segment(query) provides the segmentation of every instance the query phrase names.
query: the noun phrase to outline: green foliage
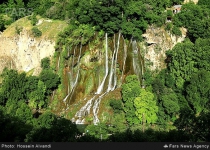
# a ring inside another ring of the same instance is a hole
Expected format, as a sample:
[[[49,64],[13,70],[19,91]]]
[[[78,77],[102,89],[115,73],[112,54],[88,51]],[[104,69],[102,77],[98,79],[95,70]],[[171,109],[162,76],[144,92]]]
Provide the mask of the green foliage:
[[[9,115],[11,114],[5,114],[5,109],[0,107],[0,133],[1,133],[0,137],[0,141],[5,142],[24,142],[25,135],[32,129],[32,126],[25,123],[25,120],[22,120],[17,117]]]
[[[210,50],[209,52],[210,46],[210,41],[209,37],[208,39],[200,39],[200,38],[196,40],[194,48],[194,52],[195,60],[196,62],[195,67],[199,69],[203,69],[202,68],[208,71],[210,71],[210,53],[209,55]]]
[[[33,27],[31,30],[34,37],[38,37],[42,36],[42,32],[36,27]]]
[[[110,101],[110,105],[113,109],[115,114],[116,113],[119,113],[123,110],[122,101],[120,100],[111,99]]]
[[[127,125],[125,124],[126,122],[125,117],[125,113],[121,113],[123,112],[116,114],[114,114],[111,121],[111,125],[108,127],[109,133],[112,133],[123,132],[127,129]]]
[[[178,120],[176,120],[175,124],[178,130],[183,131],[185,132],[183,133],[190,135],[190,141],[197,141],[199,142],[210,141],[209,136],[209,127],[208,129],[209,123],[209,113],[205,113],[203,112],[199,114],[199,116],[196,115],[192,112],[194,111],[184,110],[186,111],[182,111]]]
[[[180,109],[177,96],[176,93],[170,92],[171,93],[167,93],[161,96],[160,101],[161,102],[165,112],[172,117],[174,115],[178,114],[178,113]]]
[[[126,120],[128,123],[130,125],[139,123],[139,119],[137,117],[135,113],[136,111],[136,107],[135,109],[134,102],[135,98],[139,96],[140,92],[140,84],[136,75],[130,75],[126,77],[126,83],[122,85],[122,98],[124,105],[123,109],[125,113],[126,119]]]
[[[192,74],[197,70],[194,66],[196,63],[194,59],[194,54],[193,50],[194,44],[188,40],[187,40],[183,43],[179,43],[174,47],[172,51],[168,51],[168,53],[167,54],[170,59],[170,62],[168,63],[168,67],[171,77],[174,79],[176,87],[179,89],[182,89],[185,81],[189,81],[189,78],[190,80]]]
[[[49,69],[50,67],[50,59],[47,57],[43,58],[41,61],[41,65],[42,69]]]
[[[37,122],[34,126],[33,130],[32,130],[26,135],[25,142],[47,142],[45,141],[54,142],[72,142],[76,140],[76,136],[80,133],[79,132],[75,124],[74,124],[70,121],[64,118],[60,117],[58,117],[50,112],[46,112],[40,116],[39,117],[37,120]]]
[[[68,26],[64,31],[59,34],[59,38],[58,38],[57,42],[56,42],[59,47],[62,47],[62,45],[68,45],[66,44],[74,45],[78,45],[80,42],[83,46],[84,45],[93,37],[95,30],[95,28],[88,24],[80,24],[79,26],[74,24],[73,24],[69,26]]]
[[[193,110],[194,110],[196,114],[203,112],[205,113],[209,111],[209,107],[210,101],[209,102],[210,90],[210,72],[209,72],[205,70],[201,70],[194,74],[193,75],[189,83],[189,84],[186,89],[187,95],[186,97],[191,106],[193,106]]]
[[[35,14],[33,14],[33,15],[28,17],[29,20],[31,20],[31,23],[33,26],[37,24],[38,20],[39,19],[37,19]]]
[[[19,119],[23,121],[27,124],[30,124],[31,123],[33,118],[31,109],[29,107],[23,100],[21,101],[19,101],[18,104],[18,108],[17,108],[15,116],[19,118]]]
[[[172,18],[173,16],[173,14],[172,10],[167,10],[167,17]]]
[[[172,23],[167,23],[165,29],[166,30],[170,31],[171,30],[173,26]]]
[[[23,29],[23,27],[20,27],[16,26],[15,28],[16,34],[20,35],[20,31],[21,33]]]
[[[5,21],[1,15],[0,16],[0,31],[3,32],[1,31],[5,30]]]
[[[197,38],[208,38],[210,35],[209,18],[210,10],[205,7],[199,6],[201,5],[196,5],[193,3],[187,3],[189,4],[184,4],[182,7],[182,11],[176,15],[175,14],[174,22],[175,26],[180,27],[182,26],[187,28],[188,29],[188,33],[187,34],[191,41],[194,42],[195,42]]]
[[[30,98],[29,105],[31,108],[37,109],[37,108],[41,109],[44,105],[46,103],[45,100],[46,96],[45,98],[46,92],[46,87],[44,83],[45,82],[43,82],[39,80],[38,82],[38,86],[36,90],[30,93],[29,98]]]
[[[199,0],[197,4],[203,6],[204,7],[208,7],[210,10],[210,4],[208,0]]]
[[[181,36],[182,34],[182,33],[178,27],[174,26],[173,26],[172,30],[172,34],[176,35],[177,36]]]
[[[50,94],[51,92],[52,91],[57,88],[58,88],[59,83],[60,85],[60,80],[59,76],[52,71],[53,70],[46,69],[44,71],[43,69],[39,76],[39,78],[43,83],[44,81],[45,87],[46,85],[46,90],[47,94]]]
[[[156,105],[156,101],[154,99],[154,95],[150,92],[146,91],[145,89],[141,89],[140,91],[140,95],[139,96],[135,98],[134,103],[135,108],[136,106],[136,112],[135,112],[140,121],[140,122],[149,124],[154,124],[157,120],[158,119],[157,117],[158,107]]]
[[[85,130],[86,130],[86,134],[94,137],[98,139],[105,140],[108,138],[108,128],[106,124],[102,123],[95,125],[88,125]]]
[[[1,100],[5,105],[5,102],[9,99],[16,101],[21,100],[25,100],[27,96],[25,87],[27,79],[26,78],[26,74],[24,73],[18,74],[16,70],[12,70],[4,69],[2,74],[3,80],[1,87],[1,91],[2,97],[1,95],[2,100]]]

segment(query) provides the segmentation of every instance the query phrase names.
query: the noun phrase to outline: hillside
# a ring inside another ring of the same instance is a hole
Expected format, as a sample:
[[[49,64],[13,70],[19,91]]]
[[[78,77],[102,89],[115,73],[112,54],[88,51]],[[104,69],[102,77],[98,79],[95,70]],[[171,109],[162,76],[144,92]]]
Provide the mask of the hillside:
[[[210,61],[209,57],[210,39],[210,27],[209,22],[210,6],[207,0],[192,1],[182,0],[128,0],[89,1],[83,0],[65,1],[48,0],[24,1],[20,0],[11,0],[0,5],[0,61],[1,86],[0,91],[0,115],[3,119],[0,123],[0,141],[37,142],[55,141],[53,142],[100,141],[121,142],[125,141],[137,142],[153,141],[170,142],[209,141],[209,127],[210,102],[209,98],[210,90]],[[28,14],[18,12],[23,8],[28,11]],[[8,130],[4,130],[7,126],[13,134],[9,137]],[[2,10],[7,10],[6,15]]]

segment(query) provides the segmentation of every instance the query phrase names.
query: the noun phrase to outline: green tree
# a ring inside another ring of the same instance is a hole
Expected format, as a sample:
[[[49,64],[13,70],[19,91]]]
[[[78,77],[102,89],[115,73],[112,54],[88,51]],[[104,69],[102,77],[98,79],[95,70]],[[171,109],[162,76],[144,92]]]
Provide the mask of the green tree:
[[[198,114],[202,112],[207,113],[205,112],[209,112],[209,107],[210,103],[209,99],[210,93],[210,72],[202,69],[203,70],[201,70],[194,74],[193,75],[190,81],[188,86],[186,88],[186,94],[187,92],[186,98],[190,105],[192,106],[195,113]]]
[[[94,137],[101,140],[104,140],[108,138],[108,128],[106,124],[104,123],[100,123],[96,125],[89,125],[85,128],[86,134]]]
[[[43,58],[41,61],[41,65],[42,69],[49,69],[50,65],[50,59],[47,57]]]
[[[176,93],[172,92],[168,92],[170,93],[165,93],[165,94],[161,96],[160,101],[165,112],[165,113],[171,117],[177,118],[176,117],[176,115],[178,115],[180,109],[178,99]]]
[[[50,91],[52,91],[57,88],[60,82],[60,79],[58,75],[54,73],[52,72],[54,71],[47,69],[49,70],[42,70],[42,71],[39,76],[39,78],[43,83],[44,81],[44,83],[46,87],[46,91],[48,95],[52,92]]]
[[[135,109],[136,107],[136,111],[135,113],[139,119],[142,124],[144,125],[144,123],[148,124],[152,124],[156,123],[156,122],[158,118],[157,116],[158,108],[156,104],[156,101],[154,99],[154,95],[150,92],[146,91],[145,89],[141,89],[140,91],[140,95],[139,96],[135,98],[134,103]]]
[[[30,98],[29,102],[29,106],[32,108],[37,109],[41,109],[46,103],[45,99],[46,97],[45,98],[46,92],[46,87],[44,83],[45,82],[43,82],[39,80],[38,82],[37,89],[37,90],[34,91],[30,93],[29,99]]]
[[[189,3],[182,5],[182,11],[176,15],[175,14],[174,23],[177,27],[182,27],[182,26],[188,29],[188,33],[187,34],[191,41],[194,42],[195,42],[197,38],[208,38],[210,34],[209,22],[209,18],[208,17],[210,13],[209,9],[199,6],[201,5],[196,5],[193,3]]]
[[[80,134],[75,124],[68,120],[62,117],[58,117],[50,112],[49,113],[48,111],[43,114],[39,116],[36,123],[34,124],[34,128],[26,135],[25,142],[75,142],[76,140],[76,136]]]
[[[125,122],[126,124],[125,113],[121,112],[122,113],[114,114],[111,120],[111,123],[109,127],[108,128],[109,132],[111,133],[124,132],[127,128],[127,124],[126,126]]]
[[[34,37],[38,37],[42,36],[42,32],[36,27],[34,27],[30,30],[32,30],[32,35],[33,33]]]
[[[110,105],[113,109],[115,114],[116,113],[120,113],[123,109],[122,101],[121,100],[111,99],[110,101]]]
[[[19,73],[15,70],[8,70],[7,68],[5,69],[4,69],[1,76],[3,77],[3,79],[1,87],[2,87],[1,90],[2,94],[3,94],[1,98],[4,103],[9,99],[17,101],[20,100],[25,100],[27,97],[26,92],[25,85],[27,81],[26,75],[25,73],[17,74]]]
[[[168,64],[169,73],[175,82],[175,86],[179,89],[183,89],[183,88],[185,81],[189,81],[191,77],[192,74],[198,70],[195,67],[196,61],[195,63],[194,54],[194,44],[188,40],[187,40],[182,43],[178,43],[171,51],[169,51],[166,53],[170,61]]]
[[[26,101],[21,100],[23,101],[19,101],[18,103],[18,107],[16,111],[16,115],[15,116],[19,118],[21,120],[27,124],[33,123],[32,122],[33,117],[31,109],[29,107],[25,102]]]
[[[1,31],[5,30],[5,21],[1,15],[0,16],[0,31],[3,32]]]
[[[137,117],[135,113],[136,111],[136,107],[135,109],[134,102],[135,98],[139,96],[140,92],[140,83],[136,75],[130,75],[126,77],[126,83],[122,85],[122,95],[123,105],[124,105],[123,109],[125,113],[126,121],[127,121],[129,125],[137,124],[139,123],[139,119]]]
[[[210,53],[209,55],[210,51],[209,53],[210,45],[210,39],[200,39],[200,38],[196,40],[194,50],[196,63],[195,67],[199,69],[199,70],[203,68],[204,69],[208,71],[210,71]]]
[[[5,113],[6,111],[6,109],[4,107],[0,106],[0,133],[1,133],[0,137],[0,141],[5,142],[23,142],[26,134],[32,130],[32,126],[25,123],[25,120],[22,121],[22,120],[17,117]]]

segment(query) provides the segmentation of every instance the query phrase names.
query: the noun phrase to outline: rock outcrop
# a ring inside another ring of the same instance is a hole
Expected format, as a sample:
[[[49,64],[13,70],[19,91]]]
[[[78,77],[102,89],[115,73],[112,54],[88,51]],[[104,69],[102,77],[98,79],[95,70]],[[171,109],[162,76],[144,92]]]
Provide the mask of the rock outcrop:
[[[150,68],[153,70],[157,69],[159,70],[165,67],[165,63],[164,61],[166,57],[165,52],[170,49],[171,49],[178,43],[184,41],[184,40],[186,36],[186,32],[187,32],[185,28],[181,28],[180,30],[182,31],[182,36],[175,36],[170,33],[171,32],[166,31],[163,27],[159,28],[152,26],[150,26],[146,31],[146,33],[142,35],[145,39],[145,42],[146,44],[144,48],[145,50],[144,55],[143,53],[145,60],[151,62]]]
[[[18,35],[14,37],[4,37],[3,34],[0,34],[0,74],[5,67],[6,67],[19,70],[19,71],[23,71],[27,72],[33,69],[33,75],[38,75],[41,69],[40,65],[41,61],[42,58],[47,57],[52,57],[54,53],[55,49],[54,50],[55,43],[54,41],[46,39],[41,38],[37,39],[33,37],[30,36],[29,31],[23,29],[23,31]]]

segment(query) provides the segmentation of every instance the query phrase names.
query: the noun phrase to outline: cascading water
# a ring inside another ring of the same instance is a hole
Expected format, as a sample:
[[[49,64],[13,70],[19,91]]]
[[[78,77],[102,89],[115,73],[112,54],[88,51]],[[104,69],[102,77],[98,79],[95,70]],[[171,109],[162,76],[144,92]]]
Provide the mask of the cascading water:
[[[124,72],[125,68],[125,64],[127,56],[127,48],[124,38],[123,39],[123,44],[124,44],[123,48],[124,52],[123,65],[122,73],[121,78],[121,85],[123,81]]]
[[[92,113],[93,115],[93,122],[96,126],[100,121],[98,117],[99,109],[102,98],[110,92],[115,90],[118,84],[118,77],[120,77],[119,82],[120,80],[122,85],[122,83],[125,75],[135,73],[141,81],[141,76],[143,72],[142,67],[143,63],[141,59],[140,58],[140,52],[138,48],[137,43],[136,41],[129,41],[130,45],[127,46],[125,41],[123,37],[119,31],[117,42],[116,44],[115,40],[115,36],[114,35],[114,40],[113,51],[112,55],[110,68],[109,69],[108,62],[108,41],[107,32],[105,35],[105,45],[104,43],[105,51],[105,61],[102,61],[101,57],[97,57],[99,58],[99,60],[105,63],[105,73],[101,81],[99,80],[100,76],[98,75],[95,81],[93,78],[93,81],[98,82],[96,81],[100,81],[99,83],[95,93],[90,99],[86,101],[86,99],[84,96],[84,101],[86,102],[75,115],[75,117],[71,119],[74,120],[76,124],[84,124],[85,122],[85,117]],[[77,79],[78,81],[79,70],[77,70],[77,76],[72,85],[72,87],[76,87]],[[118,63],[121,68],[122,73],[119,75],[117,71],[118,67],[117,65]],[[73,69],[72,69],[71,68],[70,74],[71,78],[73,75]],[[119,50],[122,48],[123,55],[120,55]],[[122,47],[120,47],[121,45],[120,41],[123,41]],[[79,58],[77,62],[78,68],[79,66]],[[71,88],[70,93],[75,88]],[[72,62],[74,62],[74,59],[72,59]],[[73,64],[75,63],[72,63],[72,68],[73,68]],[[122,38],[124,40],[121,40],[121,36]],[[82,72],[81,74],[81,79],[82,77]],[[97,74],[98,74],[100,73],[98,71]],[[90,57],[91,59],[91,55],[89,55]],[[129,62],[128,66],[127,62]],[[84,74],[84,70],[83,68],[83,72]],[[86,77],[85,80],[87,80]],[[74,54],[75,56],[75,51]],[[88,59],[83,59],[86,60]],[[89,65],[91,64],[86,64]],[[100,56],[100,52],[99,55]]]
[[[114,52],[113,52],[111,65],[110,72],[109,80],[107,92],[108,92],[112,89],[111,85],[112,87],[111,83],[112,84],[113,69],[114,63],[114,59],[116,51],[115,42],[115,33],[114,36]]]
[[[59,67],[60,63],[60,53],[59,55],[57,67],[57,70],[59,70],[59,69],[60,65]]]
[[[102,81],[97,90],[96,94],[101,94],[103,90],[105,81],[108,75],[108,40],[107,33],[105,34],[106,42],[106,52],[105,56],[106,54],[105,58],[106,56],[105,60],[106,58],[105,63],[105,75]]]
[[[94,96],[89,100],[87,102],[75,115],[76,118],[79,118],[76,120],[76,124],[82,124],[82,120],[81,118],[89,114],[90,114],[90,110],[92,106],[93,108],[93,123],[96,124],[100,121],[99,120],[97,116],[99,109],[100,102],[102,97],[106,94],[106,92],[102,94],[100,93],[102,92],[104,87],[105,81],[108,75],[108,41],[107,32],[105,35],[106,44],[105,45],[105,75],[102,81],[99,85],[97,89],[96,95]],[[83,120],[84,122],[84,119]]]
[[[114,74],[114,84],[111,90],[112,91],[116,88],[117,84],[117,73],[116,75],[117,62],[118,56],[117,58],[118,54],[120,42],[120,39],[121,35],[119,31],[118,41],[117,45],[117,49],[115,57],[115,61]]]
[[[115,42],[115,34],[114,37],[114,50],[112,58],[111,68],[110,69],[110,73],[108,87],[107,92],[112,91],[115,89],[117,82],[116,67],[117,69],[117,59],[119,47],[120,39],[120,35],[121,37],[120,31],[119,33],[117,45],[117,47],[116,49]],[[114,79],[114,84],[113,82]]]
[[[80,46],[80,50],[77,62],[77,71],[76,78],[72,86],[71,90],[68,94],[64,99],[63,102],[67,102],[66,101],[70,95],[72,93],[73,93],[78,81],[79,74],[80,70],[80,60],[82,47],[82,43]]]
[[[137,76],[140,82],[142,79],[142,68],[140,60],[141,61],[140,59],[139,61],[140,56],[139,55],[139,50],[137,46],[137,42],[134,40],[133,42],[132,40],[132,45],[133,59],[133,67],[134,71]]]
[[[93,114],[94,118],[93,121],[94,125],[96,125],[100,122],[97,115],[98,113],[101,100],[103,97],[104,96],[108,93],[106,92],[102,94],[95,100],[93,107]]]

